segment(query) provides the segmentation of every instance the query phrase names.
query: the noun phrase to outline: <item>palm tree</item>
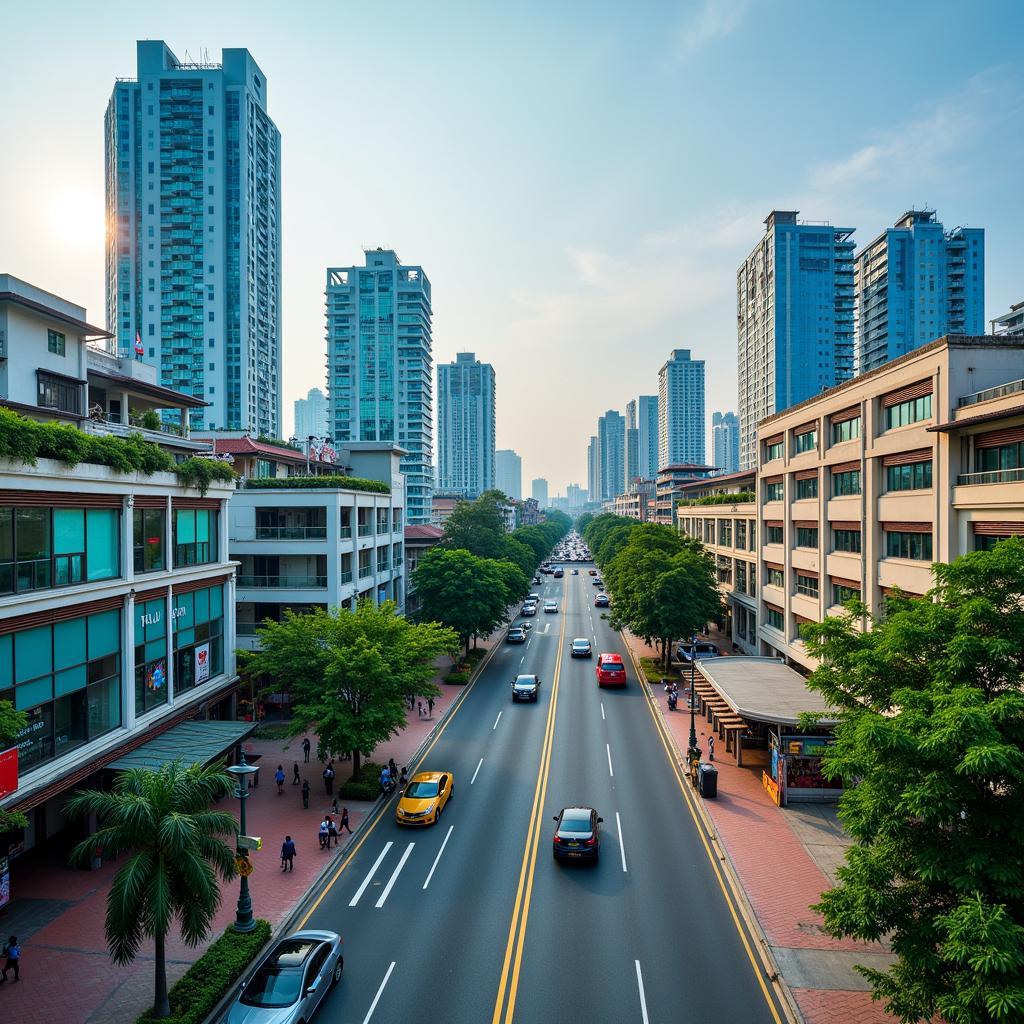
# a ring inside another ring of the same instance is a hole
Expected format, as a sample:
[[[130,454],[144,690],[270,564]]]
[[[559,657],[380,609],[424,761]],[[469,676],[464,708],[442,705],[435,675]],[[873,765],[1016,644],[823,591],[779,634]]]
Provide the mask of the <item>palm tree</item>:
[[[176,760],[156,770],[138,768],[126,771],[117,778],[112,791],[78,791],[67,804],[67,813],[74,817],[97,815],[101,828],[71,851],[72,863],[87,863],[95,851],[109,857],[129,853],[129,858],[115,875],[107,900],[105,928],[110,956],[119,965],[132,962],[144,938],[154,938],[156,964],[154,1014],[158,1019],[169,1015],[165,954],[165,939],[173,919],[177,917],[185,943],[194,947],[207,936],[221,898],[217,876],[228,882],[235,874],[233,850],[217,836],[237,833],[237,822],[231,814],[209,810],[211,802],[234,791],[234,781],[218,767],[209,768]]]

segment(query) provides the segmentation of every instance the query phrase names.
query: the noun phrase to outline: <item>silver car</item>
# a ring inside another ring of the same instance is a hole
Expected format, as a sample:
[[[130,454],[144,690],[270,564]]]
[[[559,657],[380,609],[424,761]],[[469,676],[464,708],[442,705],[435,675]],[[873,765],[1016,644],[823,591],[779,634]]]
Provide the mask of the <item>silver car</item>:
[[[344,963],[342,938],[338,934],[330,931],[308,930],[295,933],[277,942],[252,973],[242,984],[235,1000],[224,1019],[224,1024],[296,1024],[308,1022],[328,992],[341,978]]]

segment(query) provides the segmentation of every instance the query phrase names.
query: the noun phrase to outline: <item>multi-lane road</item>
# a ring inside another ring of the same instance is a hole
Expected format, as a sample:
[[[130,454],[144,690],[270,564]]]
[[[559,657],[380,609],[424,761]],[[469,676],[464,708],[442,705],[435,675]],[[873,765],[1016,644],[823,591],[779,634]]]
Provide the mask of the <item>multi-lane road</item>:
[[[625,691],[598,690],[593,663],[600,651],[626,653],[621,640],[592,605],[597,590],[583,565],[578,576],[546,577],[541,596],[559,600],[559,614],[537,614],[528,645],[503,645],[493,654],[481,675],[449,713],[418,767],[454,773],[454,796],[438,824],[426,830],[401,829],[394,821],[395,796],[375,815],[297,924],[340,931],[345,939],[345,974],[316,1016],[333,1024],[478,1024],[606,1022],[610,1024],[727,1021],[743,1024],[778,1024],[785,1019],[728,886],[688,805],[669,747],[630,664]],[[604,819],[600,862],[595,866],[555,864],[551,851],[554,813],[573,803],[595,806]],[[511,704],[510,681],[520,672],[535,673],[543,680],[538,704]],[[571,659],[568,646],[576,636],[593,640],[595,659]]]

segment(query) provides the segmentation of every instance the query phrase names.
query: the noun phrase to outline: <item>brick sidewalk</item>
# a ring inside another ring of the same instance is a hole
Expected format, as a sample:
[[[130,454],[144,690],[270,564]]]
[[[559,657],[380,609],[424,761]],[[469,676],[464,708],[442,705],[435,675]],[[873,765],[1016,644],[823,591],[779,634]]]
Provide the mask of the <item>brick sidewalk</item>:
[[[104,929],[106,896],[119,863],[105,863],[98,871],[74,871],[58,866],[35,864],[22,867],[15,862],[12,880],[13,900],[0,914],[0,929],[5,937],[15,931],[22,943],[21,981],[0,986],[0,1019],[30,1024],[129,1024],[153,1003],[153,941],[144,940],[137,960],[127,967],[114,966],[107,953]],[[254,913],[278,926],[326,867],[343,853],[351,837],[344,832],[331,850],[319,849],[318,826],[325,813],[335,814],[322,780],[323,764],[302,761],[302,735],[288,740],[254,739],[245,742],[246,753],[260,753],[260,785],[251,789],[246,809],[246,832],[263,838],[263,849],[253,855],[254,871],[249,880]],[[406,765],[464,688],[443,683],[451,659],[440,659],[436,682],[441,690],[430,717],[409,710],[405,728],[374,751],[371,759],[380,764],[393,757],[399,766]],[[190,950],[174,928],[167,940],[168,982],[172,985],[203,952],[208,943]],[[211,935],[214,939],[234,920],[239,882],[225,885]],[[297,849],[293,872],[281,873],[278,853],[285,834],[293,836]],[[291,785],[294,762],[311,785],[309,809],[302,808],[300,787]],[[350,824],[354,831],[375,804],[349,802]],[[335,762],[335,791],[351,772],[351,762]],[[287,774],[283,795],[278,795],[272,774],[280,763]],[[238,800],[225,799],[219,807],[237,815]],[[316,754],[316,737],[311,735],[312,757]],[[500,636],[479,643],[486,649]]]
[[[884,969],[890,960],[884,946],[834,939],[825,932],[821,917],[808,909],[831,884],[787,820],[787,811],[776,806],[762,788],[758,751],[744,750],[745,767],[737,768],[733,755],[725,753],[725,744],[716,736],[717,799],[702,802],[718,837],[806,1024],[892,1024],[893,1020],[870,995],[865,981],[851,969],[856,962]],[[655,685],[650,689],[680,751],[686,750],[689,740],[689,716],[682,688],[688,681],[680,683],[679,711],[669,712],[663,689]],[[706,759],[711,726],[698,714],[696,718],[699,745]],[[656,652],[637,638],[626,636],[636,658],[656,656]],[[731,647],[720,635],[711,635],[726,657]]]

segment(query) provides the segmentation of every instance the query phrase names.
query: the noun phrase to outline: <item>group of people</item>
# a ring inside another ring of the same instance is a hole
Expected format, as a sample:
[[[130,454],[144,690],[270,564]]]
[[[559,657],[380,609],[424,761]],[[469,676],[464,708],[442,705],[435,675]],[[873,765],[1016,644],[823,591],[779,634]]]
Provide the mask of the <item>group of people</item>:
[[[396,786],[403,787],[408,783],[408,771],[407,766],[403,766],[400,774],[393,758],[389,758],[388,764],[382,769],[380,776],[380,785],[382,792],[387,793],[391,792]]]
[[[336,824],[330,815],[326,814],[319,826],[319,843],[321,849],[329,848],[333,838],[333,845],[338,846],[338,837],[341,830],[347,830],[349,834],[353,833],[349,824],[349,815],[347,807],[342,807],[340,814],[340,821]]]

